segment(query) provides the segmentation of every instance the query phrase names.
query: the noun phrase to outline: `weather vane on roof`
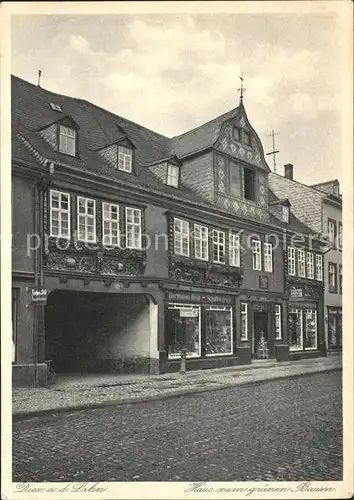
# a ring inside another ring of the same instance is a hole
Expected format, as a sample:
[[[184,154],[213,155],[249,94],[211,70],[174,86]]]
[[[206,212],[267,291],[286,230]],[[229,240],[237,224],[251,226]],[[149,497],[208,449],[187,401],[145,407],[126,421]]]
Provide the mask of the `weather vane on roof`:
[[[238,88],[238,92],[240,93],[240,98],[241,102],[243,99],[243,95],[246,90],[243,85],[244,77],[243,78],[243,74],[242,72],[240,77],[239,75],[240,82],[241,80],[241,85],[239,89]]]

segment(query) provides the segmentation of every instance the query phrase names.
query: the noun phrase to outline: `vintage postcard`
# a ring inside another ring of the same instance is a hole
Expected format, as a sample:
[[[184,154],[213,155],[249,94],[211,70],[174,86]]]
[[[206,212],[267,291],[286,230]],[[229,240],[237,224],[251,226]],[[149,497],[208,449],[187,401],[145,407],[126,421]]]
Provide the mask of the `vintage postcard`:
[[[353,64],[353,7],[351,1],[240,2],[4,2],[1,6],[1,138],[2,494],[6,499],[127,499],[350,498],[353,494]]]

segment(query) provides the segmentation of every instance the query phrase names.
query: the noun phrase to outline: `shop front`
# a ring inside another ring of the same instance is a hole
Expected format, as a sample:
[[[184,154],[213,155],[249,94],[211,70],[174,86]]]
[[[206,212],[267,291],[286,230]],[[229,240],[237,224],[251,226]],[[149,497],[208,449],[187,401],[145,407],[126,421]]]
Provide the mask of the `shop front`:
[[[340,350],[342,347],[342,307],[333,307],[327,306],[327,311],[328,333],[328,348],[331,350]]]
[[[186,350],[187,370],[237,365],[249,362],[243,355],[243,351],[239,352],[237,348],[237,338],[236,295],[180,291],[167,291],[165,309],[165,352],[163,358],[163,371],[179,371],[182,348]]]
[[[240,342],[244,347],[248,346],[250,350],[251,360],[257,360],[274,359],[281,361],[288,359],[288,350],[285,324],[285,302],[283,296],[268,294],[270,295],[243,295],[239,298],[240,302],[241,323],[240,326],[241,331],[240,338]]]
[[[297,286],[290,287],[287,327],[288,331],[289,353],[290,359],[321,356],[325,355],[324,333],[323,322],[323,297],[317,288],[308,286]]]

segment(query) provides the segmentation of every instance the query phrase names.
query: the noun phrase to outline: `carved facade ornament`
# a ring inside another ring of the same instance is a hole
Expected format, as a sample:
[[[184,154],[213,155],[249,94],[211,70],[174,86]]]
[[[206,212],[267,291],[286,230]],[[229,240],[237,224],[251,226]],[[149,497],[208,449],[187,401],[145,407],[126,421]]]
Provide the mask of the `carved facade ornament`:
[[[221,266],[216,266],[209,263],[203,262],[201,267],[199,263],[193,259],[186,259],[182,261],[178,258],[172,257],[169,272],[171,279],[181,282],[185,282],[193,284],[214,285],[229,287],[239,287],[239,285],[242,280],[242,272],[240,268],[233,268]]]
[[[141,260],[132,260],[112,258],[105,256],[103,252],[98,252],[92,255],[70,255],[60,252],[50,252],[44,259],[44,265],[48,270],[79,273],[102,276],[112,275],[113,276],[135,276],[144,274],[146,262]]]

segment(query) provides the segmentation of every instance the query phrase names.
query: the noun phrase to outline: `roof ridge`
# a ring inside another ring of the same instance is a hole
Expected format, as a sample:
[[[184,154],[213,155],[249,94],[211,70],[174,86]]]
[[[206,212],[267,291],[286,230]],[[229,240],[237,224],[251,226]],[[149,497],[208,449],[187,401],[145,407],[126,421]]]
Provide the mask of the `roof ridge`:
[[[340,183],[338,179],[332,179],[332,180],[320,182],[320,183],[311,184],[311,188],[312,187],[318,186],[331,183],[336,182]]]
[[[238,105],[236,108],[233,108],[226,112],[222,114],[217,116],[210,120],[198,126],[186,131],[181,134],[174,136],[170,139],[174,140],[173,139],[182,137],[182,136],[194,131],[207,125],[219,119],[232,112],[232,111],[236,111],[239,107]]]
[[[281,175],[274,172],[270,172],[269,175],[271,175],[279,177],[284,180],[288,181],[293,182],[300,185],[316,191],[319,193],[321,193],[325,198],[326,194],[325,193],[315,188],[314,186],[305,184],[301,182],[294,179],[289,179],[286,177]]]
[[[34,84],[16,75],[12,74],[11,76],[16,79],[20,80],[26,84],[46,92],[54,96],[58,96],[88,105],[108,113],[116,118],[123,120],[141,128],[146,130],[167,140],[171,140],[171,138],[157,132],[129,119],[128,119],[92,102],[78,97],[74,97],[64,94],[57,93],[40,86]]]

